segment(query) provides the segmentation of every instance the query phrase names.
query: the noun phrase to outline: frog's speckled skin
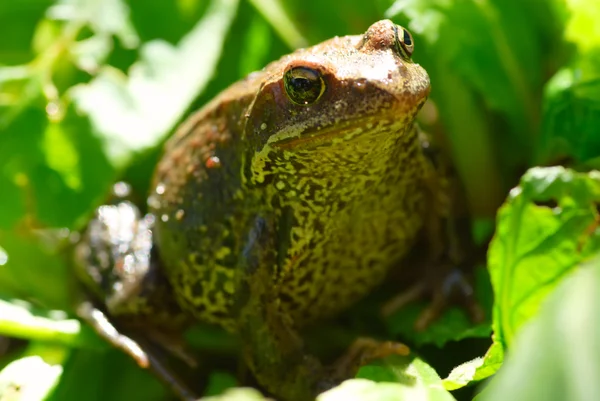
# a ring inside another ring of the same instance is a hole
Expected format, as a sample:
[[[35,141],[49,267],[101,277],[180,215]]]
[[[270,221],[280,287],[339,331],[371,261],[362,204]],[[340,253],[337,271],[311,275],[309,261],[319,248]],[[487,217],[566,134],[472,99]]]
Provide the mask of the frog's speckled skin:
[[[387,20],[376,23],[362,36],[337,37],[316,46],[296,51],[230,87],[182,125],[166,147],[165,154],[157,168],[149,204],[156,217],[155,242],[180,305],[198,319],[222,325],[241,334],[249,349],[247,357],[260,382],[289,398],[303,398],[290,390],[281,390],[275,385],[278,356],[263,356],[297,349],[292,327],[333,314],[368,293],[405,254],[437,203],[435,171],[422,153],[414,118],[429,94],[429,80],[425,70],[400,53],[396,33],[399,28]],[[315,104],[297,105],[287,98],[281,77],[290,66],[305,66],[321,71],[327,89]]]
[[[399,41],[401,29],[386,19],[373,24],[364,35],[335,38],[310,48],[296,51],[230,87],[183,124],[168,144],[156,171],[149,206],[155,217],[154,241],[161,263],[159,273],[167,276],[169,284],[144,294],[148,297],[170,290],[187,317],[217,324],[238,333],[243,342],[245,358],[259,382],[283,400],[306,400],[331,383],[319,362],[305,353],[295,329],[305,323],[336,313],[362,297],[382,281],[389,269],[399,263],[423,227],[435,235],[441,217],[447,214],[448,204],[443,185],[428,159],[424,156],[414,118],[429,94],[429,79],[423,68],[411,61]],[[320,72],[326,87],[318,101],[302,106],[289,100],[283,84],[284,73],[291,67],[307,67]],[[136,300],[126,300],[125,311],[137,306]],[[149,299],[148,305],[157,305],[157,300]]]
[[[397,54],[392,23],[384,21],[372,26],[366,35],[336,38],[285,57],[230,88],[185,123],[169,143],[157,170],[151,206],[157,217],[157,244],[181,303],[200,319],[235,328],[235,315],[232,311],[239,278],[244,269],[257,268],[246,257],[251,240],[262,232],[272,247],[261,251],[261,258],[254,262],[271,271],[273,283],[272,293],[297,323],[329,315],[355,301],[381,281],[389,267],[397,263],[411,244],[427,213],[427,185],[431,167],[422,155],[413,119],[429,93],[429,80],[423,68]],[[286,98],[282,83],[283,72],[289,65],[305,65],[322,71],[327,87],[321,99],[314,105],[296,105]],[[219,158],[221,166],[210,168],[211,157]]]

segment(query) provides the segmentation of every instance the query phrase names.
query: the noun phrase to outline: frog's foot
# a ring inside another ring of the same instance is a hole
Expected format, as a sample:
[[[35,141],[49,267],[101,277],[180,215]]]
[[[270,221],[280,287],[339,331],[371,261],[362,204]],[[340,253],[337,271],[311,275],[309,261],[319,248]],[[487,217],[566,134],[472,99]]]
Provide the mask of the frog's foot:
[[[412,302],[421,298],[429,297],[431,301],[424,311],[422,311],[415,323],[415,328],[421,331],[425,329],[442,314],[449,304],[461,304],[468,312],[473,322],[480,322],[484,320],[485,315],[482,308],[475,298],[473,287],[462,271],[453,267],[445,274],[427,277],[421,280],[409,288],[390,300],[383,306],[381,311],[384,316],[388,316]]]
[[[152,351],[149,347],[143,346],[141,342],[121,333],[110,321],[104,312],[97,308],[90,301],[86,301],[81,303],[77,309],[77,313],[79,317],[88,322],[98,335],[115,347],[131,357],[140,367],[150,370],[162,381],[183,401],[194,401],[199,398],[175,375],[169,369]],[[191,362],[187,355],[185,358],[180,358],[186,362]],[[168,349],[176,356],[182,356],[172,350]]]
[[[389,341],[385,341],[381,342],[371,338],[362,337],[357,339],[353,343],[343,356],[338,359],[331,367],[329,376],[332,384],[336,384],[344,380],[355,376],[359,368],[377,359],[384,358],[391,355],[407,356],[411,350],[405,345],[401,343]]]

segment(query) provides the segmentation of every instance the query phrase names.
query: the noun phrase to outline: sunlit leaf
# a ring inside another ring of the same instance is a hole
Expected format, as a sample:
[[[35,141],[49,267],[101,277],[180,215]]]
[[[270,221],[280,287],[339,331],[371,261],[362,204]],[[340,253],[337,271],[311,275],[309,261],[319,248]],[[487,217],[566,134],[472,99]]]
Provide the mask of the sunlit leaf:
[[[503,362],[504,354],[502,347],[498,342],[494,342],[484,357],[479,357],[458,366],[451,371],[447,378],[443,379],[444,388],[450,391],[458,389],[475,382],[478,382],[495,374],[500,368]]]
[[[50,19],[69,21],[73,21],[80,24],[88,24],[94,33],[101,35],[114,35],[118,37],[124,46],[132,48],[137,46],[139,42],[137,35],[129,19],[129,9],[126,3],[122,0],[58,0],[55,5],[49,8],[47,14]]]
[[[594,48],[600,48],[600,27],[597,22],[600,18],[600,3],[594,0],[565,0],[571,15],[566,26],[565,37],[569,40],[577,44],[584,53]]]
[[[220,55],[223,42],[236,11],[238,0],[221,1],[213,0],[208,10],[191,32],[182,39],[176,47],[163,41],[157,40],[144,44],[141,49],[142,59],[131,67],[127,77],[114,68],[106,67],[88,84],[73,88],[72,94],[79,108],[89,116],[97,132],[102,136],[109,155],[117,164],[121,164],[135,151],[150,147],[170,131],[182,116],[194,98],[199,94],[210,79]]]
[[[5,265],[8,261],[8,255],[6,251],[0,246],[0,266],[1,266]]]
[[[14,361],[4,368],[0,373],[0,399],[3,401],[36,401],[45,399],[54,388],[61,376],[63,368],[59,365],[50,365],[46,363],[38,356],[31,356]]]
[[[227,390],[223,395],[204,397],[200,399],[203,401],[264,401],[269,400],[263,396],[260,392],[254,389],[250,388],[235,388]]]
[[[79,155],[75,147],[62,129],[59,124],[50,124],[45,131],[43,141],[44,152],[46,157],[46,161],[49,167],[53,169],[61,175],[66,185],[75,190],[81,189],[81,173],[79,170]]]
[[[68,318],[64,312],[60,311],[50,311],[42,314],[26,302],[14,300],[10,302],[0,299],[0,334],[24,339],[55,342],[72,346],[88,345],[89,347],[98,349],[108,346],[101,342],[88,327],[82,328],[81,323],[77,320]]]
[[[539,315],[534,318],[517,334],[504,366],[479,397],[478,401],[565,401],[581,401],[594,400],[600,392],[600,382],[598,378],[600,371],[600,283],[600,259],[596,258],[582,265],[570,274],[550,295],[542,307]]]
[[[415,401],[448,401],[455,400],[451,394],[443,389],[440,379],[435,370],[418,358],[410,357],[390,357],[375,364],[365,366],[360,369],[356,379],[345,381],[341,385],[318,396],[317,401],[366,400]]]
[[[563,277],[600,250],[600,235],[597,206],[600,201],[600,172],[579,173],[559,167],[530,169],[523,177],[520,186],[513,190],[509,198],[498,214],[497,231],[489,250],[488,265],[495,293],[494,326],[496,339],[506,347],[511,345],[515,334],[522,325],[538,312],[541,303]]]

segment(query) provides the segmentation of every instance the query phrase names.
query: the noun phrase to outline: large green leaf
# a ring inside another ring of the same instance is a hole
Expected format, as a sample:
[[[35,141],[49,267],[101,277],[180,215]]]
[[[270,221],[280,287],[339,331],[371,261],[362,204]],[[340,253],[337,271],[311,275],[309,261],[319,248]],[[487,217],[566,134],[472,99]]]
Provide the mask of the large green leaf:
[[[566,274],[600,250],[600,230],[596,230],[598,222],[598,205],[600,201],[600,172],[579,173],[559,167],[530,169],[523,177],[520,186],[512,191],[505,205],[500,209],[497,220],[497,231],[489,250],[488,265],[495,294],[494,325],[496,340],[501,342],[504,347],[510,347],[515,334],[522,325],[538,312],[541,302]]]
[[[456,367],[443,382],[447,389],[456,389],[491,376],[500,368],[507,348],[511,348],[515,335],[523,325],[539,312],[540,306],[548,294],[560,283],[563,278],[600,250],[600,232],[597,228],[599,216],[597,206],[600,201],[600,172],[579,173],[559,167],[530,169],[523,177],[519,186],[512,190],[510,196],[500,210],[497,219],[497,229],[488,254],[488,265],[495,294],[494,317],[494,343],[483,358],[478,358]]]
[[[484,390],[477,401],[502,401],[506,400],[519,401],[594,401],[600,393],[600,308],[600,258],[595,257],[592,261],[581,264],[578,269],[570,274],[550,295],[542,307],[539,315],[533,319],[517,334],[505,364],[498,374]]]

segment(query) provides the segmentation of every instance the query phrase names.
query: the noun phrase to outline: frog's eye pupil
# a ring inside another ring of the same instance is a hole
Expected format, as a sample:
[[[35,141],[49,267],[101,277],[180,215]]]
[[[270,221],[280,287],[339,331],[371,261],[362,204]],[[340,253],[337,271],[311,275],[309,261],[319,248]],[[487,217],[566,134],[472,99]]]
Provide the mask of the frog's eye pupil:
[[[412,46],[412,38],[409,32],[405,29],[403,29],[403,40],[405,45],[408,46]]]
[[[325,84],[321,75],[317,70],[306,67],[292,67],[284,75],[284,87],[287,94],[292,102],[302,105],[307,105],[316,102],[325,90]]]
[[[305,78],[301,77],[294,77],[290,79],[289,85],[294,88],[294,90],[298,91],[302,91],[305,92],[310,91],[312,85],[311,81]]]

